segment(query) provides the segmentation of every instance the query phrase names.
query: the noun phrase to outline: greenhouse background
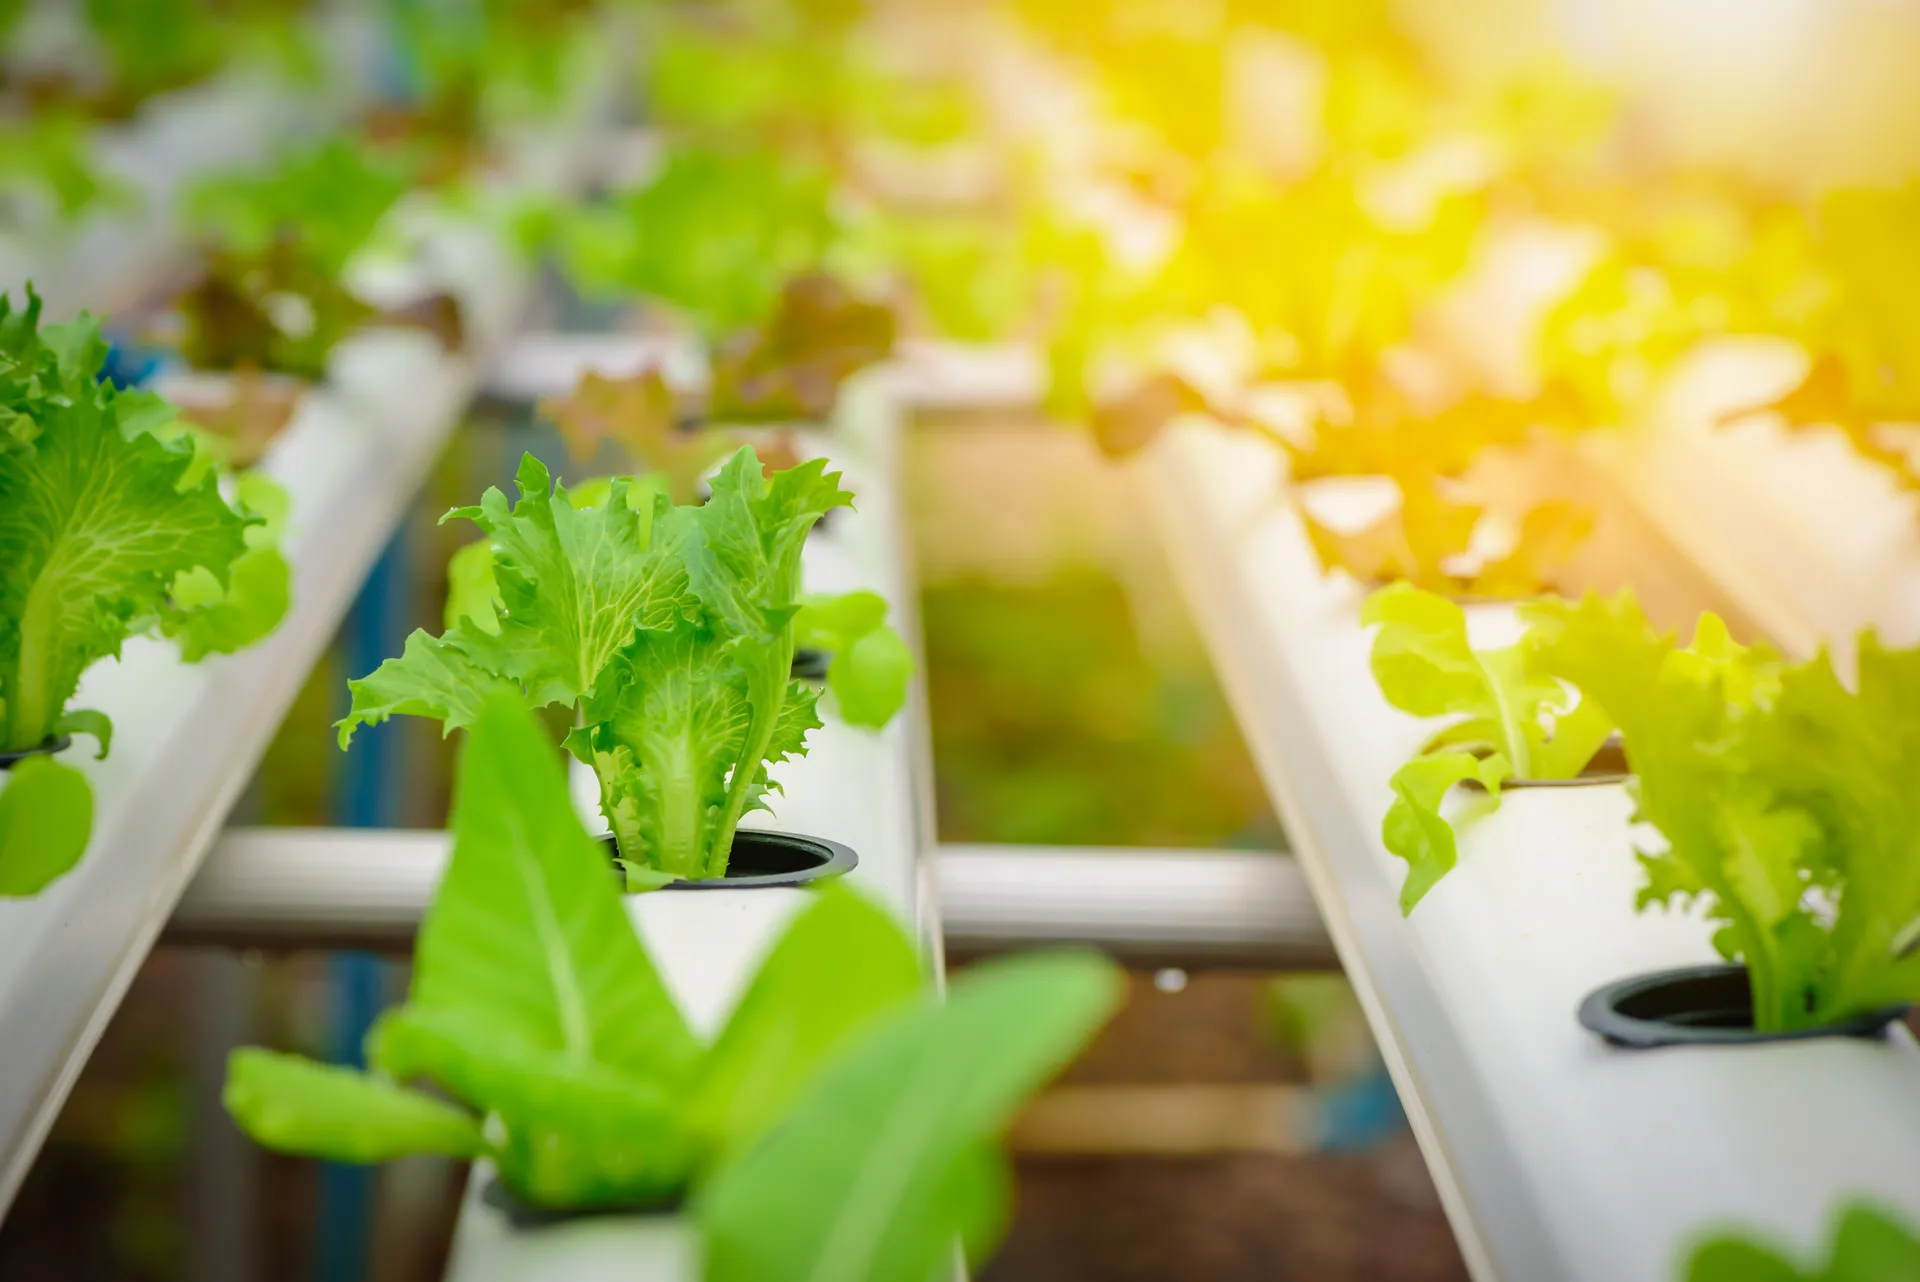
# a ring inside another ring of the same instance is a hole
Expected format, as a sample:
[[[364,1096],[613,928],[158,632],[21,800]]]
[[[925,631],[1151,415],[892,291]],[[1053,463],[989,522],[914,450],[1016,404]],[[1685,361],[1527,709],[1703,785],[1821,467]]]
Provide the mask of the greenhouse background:
[[[1908,0],[0,0],[0,1281],[907,1282],[1920,1280],[1920,21]]]

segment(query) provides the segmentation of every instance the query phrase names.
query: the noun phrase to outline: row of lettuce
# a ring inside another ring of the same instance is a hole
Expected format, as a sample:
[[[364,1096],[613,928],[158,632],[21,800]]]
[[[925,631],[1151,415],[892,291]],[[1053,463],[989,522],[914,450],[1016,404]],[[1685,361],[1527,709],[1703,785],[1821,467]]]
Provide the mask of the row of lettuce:
[[[1085,423],[1112,453],[1135,451],[1177,415],[1200,412],[1273,438],[1288,452],[1297,500],[1325,565],[1374,584],[1403,579],[1436,590],[1521,598],[1554,581],[1594,519],[1575,492],[1503,499],[1489,471],[1573,435],[1633,426],[1688,357],[1713,340],[1764,337],[1797,345],[1806,364],[1783,394],[1757,388],[1738,415],[1839,430],[1857,454],[1911,486],[1910,462],[1883,429],[1920,413],[1910,226],[1920,208],[1920,187],[1861,176],[1843,188],[1766,182],[1661,146],[1659,121],[1538,39],[1477,60],[1446,48],[1474,41],[1473,14],[1441,33],[1386,2],[1341,6],[1279,0],[1208,9],[1174,4],[1061,5],[1025,0],[905,21],[859,7],[736,3],[646,9],[644,89],[652,160],[584,206],[515,210],[515,227],[589,297],[647,297],[719,353],[757,348],[795,362],[791,392],[883,356],[892,335],[1022,343],[1046,354],[1048,406]],[[1365,476],[1384,479],[1398,500],[1361,529],[1328,518],[1314,499],[1319,482]],[[1550,243],[1557,285],[1523,305],[1498,296],[1505,265]],[[821,300],[782,342],[771,335],[797,280]]]
[[[887,355],[900,335],[1028,342],[1047,353],[1050,404],[1127,453],[1180,413],[1204,412],[1273,437],[1289,452],[1298,501],[1324,562],[1366,580],[1519,598],[1552,581],[1593,520],[1574,495],[1506,501],[1487,485],[1489,468],[1567,435],[1630,425],[1702,342],[1739,335],[1790,339],[1808,358],[1797,386],[1751,405],[1794,426],[1828,425],[1905,486],[1911,464],[1882,427],[1920,415],[1911,226],[1920,192],[1901,184],[1798,190],[1678,157],[1637,106],[1536,39],[1475,60],[1473,14],[1443,33],[1384,2],[1345,6],[1274,0],[1194,13],[1177,4],[1063,6],[1020,0],[951,15],[755,0],[604,6],[470,0],[427,23],[410,4],[388,15],[410,82],[339,132],[252,175],[224,177],[187,193],[185,214],[205,245],[196,278],[134,326],[197,367],[316,378],[341,334],[382,314],[459,342],[459,310],[445,297],[376,306],[350,262],[395,240],[394,205],[423,183],[557,265],[581,295],[629,305],[696,338],[713,370],[697,393],[645,370],[627,398],[654,407],[636,447],[670,456],[673,423],[818,417],[846,375]],[[538,104],[611,14],[629,21],[643,56],[634,91],[650,148],[607,157],[594,200],[559,204],[480,190],[502,104]],[[1560,245],[1560,288],[1489,340],[1472,299],[1517,243]],[[257,384],[193,415],[257,450],[288,410]],[[1398,500],[1361,529],[1323,518],[1315,484],[1358,475],[1384,479]]]
[[[1656,830],[1661,842],[1637,855],[1644,874],[1637,907],[1697,904],[1714,928],[1714,947],[1750,975],[1754,1027],[1762,1032],[1818,1028],[1886,1007],[1920,1003],[1920,868],[1914,860],[1910,795],[1920,764],[1920,648],[1899,650],[1862,638],[1851,684],[1842,684],[1828,655],[1790,665],[1763,644],[1739,645],[1715,615],[1702,615],[1689,646],[1649,625],[1630,593],[1572,601],[1547,597],[1518,607],[1525,634],[1511,647],[1474,649],[1460,605],[1402,583],[1370,597],[1361,618],[1376,625],[1371,666],[1385,698],[1408,713],[1446,719],[1418,756],[1397,771],[1383,833],[1386,847],[1409,865],[1400,903],[1409,914],[1457,862],[1457,842],[1441,804],[1454,786],[1471,782],[1492,805],[1512,783],[1576,780],[1612,736],[1623,748],[1638,820]]]

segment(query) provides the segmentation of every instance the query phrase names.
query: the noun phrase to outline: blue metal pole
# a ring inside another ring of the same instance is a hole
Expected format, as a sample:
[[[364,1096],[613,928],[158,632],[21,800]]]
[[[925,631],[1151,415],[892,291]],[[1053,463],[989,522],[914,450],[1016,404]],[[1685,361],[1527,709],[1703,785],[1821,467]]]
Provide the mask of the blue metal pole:
[[[326,1163],[321,1170],[314,1264],[314,1282],[362,1282],[368,1274],[371,1255],[376,1168]],[[402,649],[412,584],[404,523],[383,551],[364,584],[342,635],[342,657],[349,676],[362,676]],[[334,803],[336,822],[348,827],[391,827],[401,820],[404,777],[403,745],[395,722],[361,728],[346,758]],[[372,954],[346,952],[329,962],[332,1005],[327,1053],[329,1061],[364,1068],[363,1041],[383,1006],[390,966]]]

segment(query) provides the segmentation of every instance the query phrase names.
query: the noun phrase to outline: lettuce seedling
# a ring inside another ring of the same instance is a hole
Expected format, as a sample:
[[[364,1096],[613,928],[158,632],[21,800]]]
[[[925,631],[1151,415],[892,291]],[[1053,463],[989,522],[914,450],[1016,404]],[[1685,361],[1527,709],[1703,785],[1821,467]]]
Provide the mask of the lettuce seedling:
[[[224,498],[210,468],[171,420],[172,408],[149,393],[121,392],[97,379],[107,351],[91,318],[40,328],[40,300],[29,287],[23,311],[0,295],[0,751],[26,752],[76,732],[94,736],[101,758],[107,754],[112,726],[103,712],[68,707],[84,671],[98,659],[117,655],[126,637],[157,630],[175,639],[187,661],[250,644],[277,625],[287,606],[288,566],[273,543],[286,498],[266,477],[240,479],[233,503]],[[31,895],[73,866],[84,853],[93,818],[87,779],[70,766],[39,757],[18,764],[0,795],[0,896]]]
[[[716,474],[706,504],[678,507],[657,491],[635,504],[636,481],[614,477],[597,505],[580,506],[531,455],[521,461],[518,503],[490,489],[480,505],[448,513],[477,523],[488,535],[490,577],[476,561],[460,566],[460,618],[439,638],[417,630],[401,655],[352,685],[353,704],[340,729],[344,747],[357,726],[398,713],[439,718],[447,730],[470,724],[489,688],[508,685],[533,706],[566,705],[578,720],[567,747],[599,777],[602,807],[624,863],[638,879],[724,876],[738,823],[773,787],[768,767],[804,753],[819,693],[790,680],[800,596],[800,559],[807,532],[824,513],[853,499],[818,459],[766,477],[751,449],[742,448]]]
[[[333,138],[291,155],[264,172],[220,175],[193,187],[186,200],[187,221],[209,244],[202,276],[180,301],[187,322],[183,351],[190,363],[204,368],[227,369],[249,366],[314,378],[323,373],[327,354],[338,340],[376,311],[344,287],[341,273],[410,184],[411,166],[403,159],[375,153],[344,138]]]
[[[739,1252],[772,1247],[780,1265],[805,1258],[804,1234],[820,1235],[822,1203],[846,1224],[825,1236],[866,1261],[875,1242],[916,1261],[950,1243],[957,1228],[989,1228],[998,1181],[983,1182],[982,1143],[1018,1100],[1081,1044],[1114,1003],[1118,983],[1111,965],[1093,958],[1055,958],[956,985],[949,1016],[923,998],[916,948],[886,912],[844,886],[822,892],[774,945],[716,1040],[705,1045],[689,1030],[627,918],[605,864],[571,808],[562,772],[544,733],[519,699],[498,692],[482,702],[461,761],[455,799],[453,856],[418,936],[410,997],[374,1027],[365,1074],[252,1048],[231,1057],[225,1103],[243,1128],[269,1148],[333,1160],[368,1163],[420,1152],[491,1160],[506,1188],[531,1205],[564,1208],[661,1203],[710,1172],[701,1219],[741,1280],[792,1276]],[[895,1174],[883,1191],[861,1188],[856,1176],[883,1163]],[[744,1235],[743,1212],[785,1206],[782,1214]],[[791,1174],[799,1178],[769,1202],[764,1183]],[[860,1278],[925,1277],[919,1273],[859,1272]]]
[[[1633,773],[1637,818],[1657,828],[1665,847],[1639,854],[1646,878],[1638,906],[1696,901],[1717,927],[1712,943],[1726,959],[1746,964],[1756,1029],[1769,1031],[1819,1026],[1891,1004],[1920,999],[1920,863],[1913,858],[1920,760],[1920,651],[1889,651],[1868,635],[1860,643],[1856,689],[1842,687],[1825,657],[1784,670],[1770,651],[1735,647],[1706,615],[1691,653],[1651,629],[1629,596],[1540,607],[1543,660],[1601,705],[1620,726]]]
[[[1863,1201],[1853,1201],[1842,1207],[1834,1225],[1832,1252],[1824,1263],[1804,1269],[1769,1244],[1733,1235],[1719,1236],[1703,1242],[1690,1252],[1684,1267],[1683,1282],[1903,1282],[1920,1277],[1920,1233],[1891,1211]]]
[[[1478,652],[1469,643],[1464,612],[1452,600],[1399,582],[1370,596],[1362,608],[1362,624],[1380,626],[1371,650],[1371,670],[1388,703],[1417,716],[1454,718],[1390,780],[1394,795],[1381,830],[1386,848],[1410,865],[1399,898],[1407,913],[1457,862],[1456,834],[1440,812],[1445,795],[1458,783],[1475,781],[1495,804],[1508,779],[1567,779],[1579,774],[1612,731],[1611,722],[1593,701],[1582,700],[1538,665],[1525,644]]]
[[[264,536],[270,525],[249,503],[276,504],[271,483],[251,485],[232,503],[187,440],[171,430],[171,408],[149,394],[120,392],[96,379],[107,351],[91,318],[39,329],[39,301],[30,291],[25,311],[16,313],[0,298],[0,749],[25,750],[73,730],[93,734],[105,756],[109,727],[105,715],[66,707],[84,670],[100,658],[117,655],[126,637],[157,628],[178,638],[188,659],[249,644],[274,626],[284,610],[286,565]]]

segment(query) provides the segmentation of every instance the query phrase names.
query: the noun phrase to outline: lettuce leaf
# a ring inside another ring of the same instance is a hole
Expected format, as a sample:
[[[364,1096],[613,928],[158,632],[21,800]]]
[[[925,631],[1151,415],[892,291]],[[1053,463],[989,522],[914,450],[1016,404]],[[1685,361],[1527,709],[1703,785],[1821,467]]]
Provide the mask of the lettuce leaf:
[[[674,506],[656,486],[622,477],[587,482],[571,493],[529,455],[521,463],[517,504],[490,490],[479,505],[450,513],[479,523],[489,538],[462,551],[450,571],[449,626],[440,638],[416,631],[402,654],[351,685],[353,705],[339,728],[344,747],[357,727],[400,713],[438,718],[447,730],[472,724],[490,690],[512,687],[533,707],[559,702],[578,713],[567,747],[600,779],[602,807],[634,885],[724,874],[737,823],[775,788],[768,767],[804,753],[807,733],[818,727],[817,692],[789,680],[799,599],[800,554],[810,527],[827,511],[852,500],[818,459],[766,477],[752,449],[741,447],[715,477],[710,499],[702,506]],[[885,628],[870,627],[851,643],[836,695],[850,720],[879,725],[902,702],[911,665],[903,642]]]
[[[1567,680],[1606,711],[1621,729],[1638,819],[1658,829],[1666,847],[1639,852],[1646,880],[1637,905],[1699,901],[1717,928],[1713,943],[1723,956],[1748,965],[1756,1028],[1781,1030],[1820,1021],[1822,978],[1832,966],[1832,943],[1809,903],[1821,857],[1818,830],[1808,813],[1786,805],[1768,777],[1756,769],[1755,734],[1765,732],[1773,692],[1780,688],[1778,658],[1765,648],[1733,645],[1717,620],[1704,617],[1691,653],[1651,628],[1629,592],[1612,599],[1542,602],[1532,608],[1532,643],[1544,667]]]
[[[444,631],[451,631],[464,621],[479,631],[497,635],[499,629],[499,611],[503,603],[494,577],[491,547],[486,539],[461,546],[449,559],[447,570],[447,596],[444,609]]]
[[[510,507],[501,491],[489,489],[479,506],[456,509],[445,518],[470,518],[488,534],[488,561],[497,608],[492,630],[463,621],[438,639],[416,630],[400,658],[387,660],[371,677],[349,683],[354,702],[339,726],[344,747],[358,725],[377,722],[394,713],[439,717],[449,730],[470,723],[483,690],[497,683],[515,684],[534,706],[581,701],[638,629],[668,627],[696,604],[688,597],[686,568],[674,547],[655,538],[654,514],[670,509],[664,500],[640,512],[626,504],[627,482],[613,481],[610,501],[598,508],[577,508],[538,460],[527,454],[518,471],[519,500]]]
[[[589,728],[571,742],[602,782],[602,807],[622,852],[645,852],[651,867],[678,877],[705,877],[720,832],[719,825],[728,798],[727,777],[743,754],[752,716],[745,676],[732,651],[707,626],[683,620],[668,631],[639,634],[606,676],[602,694],[585,702],[582,719]]]
[[[93,821],[93,797],[85,774],[42,754],[22,759],[0,777],[0,898],[32,896],[72,868],[85,853]]]
[[[1870,633],[1860,640],[1855,689],[1843,687],[1825,656],[1784,672],[1768,715],[1753,724],[1747,761],[1755,778],[1780,803],[1812,822],[1812,851],[1802,851],[1798,882],[1818,885],[1836,904],[1829,934],[1832,955],[1810,1001],[1810,1016],[1817,1021],[1920,999],[1920,838],[1920,673],[1920,650],[1889,650]]]
[[[1860,455],[1887,469],[1906,489],[1920,488],[1920,471],[1895,434],[1883,434],[1886,425],[1920,420],[1920,310],[1915,291],[1920,288],[1920,257],[1910,232],[1920,214],[1920,181],[1897,187],[1834,191],[1823,199],[1814,222],[1813,287],[1779,291],[1790,297],[1811,292],[1820,301],[1807,316],[1774,316],[1768,329],[1799,339],[1812,356],[1803,382],[1770,404],[1753,408],[1781,414],[1793,428],[1836,426]]]
[[[1843,1205],[1835,1221],[1831,1254],[1824,1263],[1804,1269],[1766,1243],[1728,1234],[1705,1240],[1690,1251],[1684,1269],[1684,1282],[1896,1282],[1920,1276],[1920,1235],[1908,1221],[1891,1210],[1861,1200]]]
[[[858,590],[836,596],[811,595],[804,599],[795,619],[796,646],[824,651],[832,655],[825,678],[841,718],[849,724],[876,729],[884,726],[905,703],[913,669],[912,654],[902,637],[884,622],[889,608],[885,599],[870,591]]]
[[[697,509],[682,509],[700,537],[688,541],[692,585],[716,640],[732,646],[744,673],[749,716],[745,737],[729,777],[726,798],[717,822],[716,843],[707,860],[711,875],[722,875],[733,832],[747,810],[761,808],[769,783],[766,766],[803,752],[805,731],[817,726],[811,693],[789,679],[794,648],[793,619],[799,608],[801,555],[807,533],[821,516],[836,507],[851,505],[853,495],[839,488],[839,474],[825,472],[825,460],[813,459],[766,479],[752,450],[742,447],[715,476],[709,501]]]
[[[1577,700],[1573,692],[1539,668],[1526,644],[1478,652],[1469,643],[1464,612],[1452,600],[1399,582],[1372,594],[1362,606],[1362,625],[1378,625],[1371,652],[1371,668],[1381,691],[1391,705],[1417,716],[1452,718],[1421,753],[1392,776],[1393,799],[1381,829],[1386,849],[1408,862],[1410,872],[1401,890],[1402,911],[1409,912],[1458,859],[1453,829],[1439,811],[1453,785],[1470,780],[1483,786],[1496,804],[1501,784],[1509,779],[1563,779],[1577,776],[1613,729],[1593,701]]]
[[[775,310],[764,322],[732,336],[713,353],[710,415],[721,421],[817,421],[825,418],[835,403],[842,383],[862,368],[885,360],[893,350],[897,322],[890,306],[861,299],[836,276],[810,272],[790,279],[782,287]]]
[[[278,547],[291,499],[277,482],[262,472],[247,472],[236,478],[236,506],[244,513],[261,519],[243,532],[247,550],[231,563],[229,581],[222,586],[209,570],[199,566],[176,577],[160,620],[163,632],[178,643],[185,661],[195,662],[209,653],[232,653],[262,639],[280,624],[291,604],[291,567]]]
[[[120,394],[93,379],[106,353],[95,323],[89,317],[35,334],[39,304],[30,296],[27,310],[10,324],[1,316],[0,405],[10,410],[0,468],[0,746],[22,750],[56,733],[83,671],[99,658],[117,655],[124,639],[179,608],[171,595],[181,576],[201,573],[224,593],[233,579],[233,567],[249,550],[245,531],[261,519],[239,512],[221,496],[216,478],[197,467],[191,445],[147,430],[165,414],[152,398]],[[202,648],[190,640],[184,648],[195,658]]]
[[[1002,1159],[986,1143],[1008,1123],[1019,1104],[1065,1064],[1120,1002],[1121,982],[1114,964],[1091,954],[1064,953],[988,962],[955,982],[945,1003],[925,1002],[884,1020],[813,1082],[781,1125],[716,1173],[696,1199],[695,1211],[706,1245],[706,1276],[714,1282],[764,1282],[797,1276],[865,1282],[922,1282],[947,1261],[958,1238],[976,1259],[1005,1228],[1006,1176]]]
[[[426,1153],[469,1159],[485,1150],[479,1120],[458,1107],[386,1079],[260,1048],[246,1046],[231,1054],[222,1104],[256,1142],[277,1151],[359,1165]]]

